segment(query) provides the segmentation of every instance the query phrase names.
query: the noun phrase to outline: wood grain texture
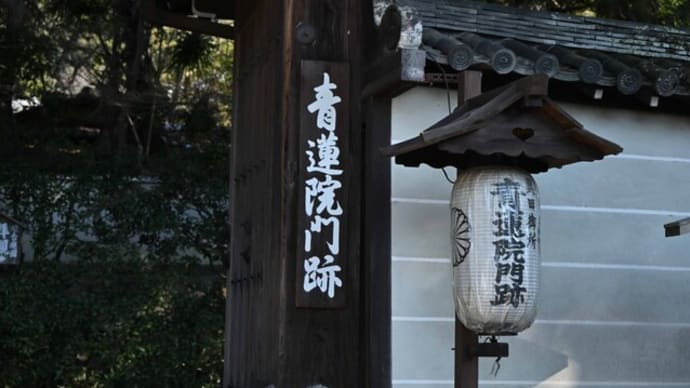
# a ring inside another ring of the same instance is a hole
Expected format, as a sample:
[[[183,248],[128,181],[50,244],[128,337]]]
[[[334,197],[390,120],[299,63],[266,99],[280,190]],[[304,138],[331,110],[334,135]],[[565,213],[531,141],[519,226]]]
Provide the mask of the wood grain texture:
[[[391,188],[391,176],[390,159],[380,152],[380,147],[389,143],[391,135],[391,99],[387,97],[373,97],[366,100],[364,136],[364,180],[362,241],[363,247],[364,320],[365,324],[363,342],[364,357],[362,361],[366,374],[366,387],[390,387],[392,378],[391,365]]]
[[[396,157],[396,163],[408,166],[418,166],[422,163],[439,168],[446,166],[467,167],[490,164],[518,166],[534,174],[575,162],[598,160],[607,155],[621,153],[621,147],[586,130],[580,124],[546,96],[547,89],[545,76],[533,76],[520,79],[496,90],[490,91],[470,99],[456,110],[427,129],[418,136],[384,149],[385,153]],[[459,86],[465,80],[459,79]]]
[[[349,80],[343,82],[349,87],[351,101],[359,101],[360,79],[360,1],[336,1],[296,0],[287,3],[284,18],[285,55],[283,62],[284,75],[282,96],[284,109],[282,124],[283,183],[281,193],[282,213],[281,250],[282,272],[279,322],[280,340],[278,345],[279,363],[276,380],[277,386],[300,387],[321,384],[330,387],[345,387],[364,386],[360,350],[362,336],[360,280],[360,256],[359,227],[361,184],[361,135],[359,104],[351,104],[349,110],[350,122],[349,126],[350,148],[341,152],[341,161],[352,171],[348,198],[353,198],[342,205],[350,210],[347,268],[343,268],[349,275],[349,287],[345,290],[346,308],[322,310],[296,308],[294,297],[297,285],[301,286],[302,279],[296,279],[297,233],[305,233],[297,228],[298,203],[305,200],[298,195],[299,138],[298,133],[301,110],[299,90],[300,64],[302,60],[312,60],[349,63],[350,69]],[[316,33],[314,41],[306,45],[295,40],[296,29],[298,25],[310,25]]]
[[[265,386],[274,381],[279,364],[276,350],[279,339],[278,325],[266,318],[279,316],[279,288],[273,285],[280,284],[280,222],[276,222],[281,210],[279,190],[266,190],[267,187],[280,187],[282,167],[280,135],[280,119],[281,105],[280,94],[274,90],[276,85],[281,85],[281,40],[274,37],[280,35],[283,5],[263,0],[242,8],[238,14],[238,35],[235,48],[234,130],[230,184],[231,188],[230,214],[231,226],[231,254],[227,288],[225,361],[223,387],[244,387]],[[255,50],[261,46],[266,50]]]
[[[455,345],[454,360],[454,372],[455,388],[477,388],[479,381],[479,358],[473,357],[467,352],[468,348],[478,345],[478,335],[465,327],[456,316],[455,318],[455,334],[454,341]],[[482,94],[481,72],[473,71],[466,71],[461,76],[458,83],[458,105],[461,106],[469,100]]]
[[[388,141],[390,132],[390,109],[374,109],[388,115],[364,126],[361,103],[363,55],[376,56],[375,44],[362,35],[361,30],[374,31],[371,1],[293,0],[278,1],[259,0],[245,5],[237,4],[234,131],[231,199],[232,242],[228,286],[224,387],[303,387],[321,384],[330,387],[390,387],[390,216],[390,164],[376,153],[380,145]],[[298,274],[300,236],[305,234],[298,215],[304,205],[304,182],[300,177],[304,139],[300,134],[300,119],[305,108],[300,87],[302,61],[334,62],[348,64],[339,85],[352,103],[342,106],[347,119],[342,136],[349,141],[341,150],[341,163],[350,171],[341,206],[349,211],[341,248],[348,258],[342,262],[348,285],[342,289],[345,303],[338,308],[316,309],[297,307],[296,293],[304,278]]]

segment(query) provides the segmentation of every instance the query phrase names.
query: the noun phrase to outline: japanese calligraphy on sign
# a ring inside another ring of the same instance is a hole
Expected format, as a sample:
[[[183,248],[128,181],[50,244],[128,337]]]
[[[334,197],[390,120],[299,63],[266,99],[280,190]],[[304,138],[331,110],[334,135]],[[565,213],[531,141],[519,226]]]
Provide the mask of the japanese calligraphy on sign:
[[[495,292],[494,299],[489,302],[494,306],[503,305],[509,305],[516,308],[525,302],[525,296],[528,291],[523,283],[525,270],[525,257],[530,256],[533,251],[537,249],[537,219],[535,215],[537,191],[532,182],[528,181],[526,187],[515,181],[505,177],[502,182],[495,183],[490,194],[495,197],[497,204],[492,223],[494,227],[493,233],[494,257],[496,272],[494,283]]]
[[[325,62],[302,61],[302,103],[303,109],[300,132],[301,151],[300,176],[300,197],[303,204],[299,215],[301,235],[298,254],[297,291],[297,305],[301,307],[338,307],[344,305],[344,264],[343,245],[347,212],[345,204],[346,174],[343,158],[348,141],[344,136],[348,131],[344,105],[347,88],[338,83],[345,71],[345,65]]]

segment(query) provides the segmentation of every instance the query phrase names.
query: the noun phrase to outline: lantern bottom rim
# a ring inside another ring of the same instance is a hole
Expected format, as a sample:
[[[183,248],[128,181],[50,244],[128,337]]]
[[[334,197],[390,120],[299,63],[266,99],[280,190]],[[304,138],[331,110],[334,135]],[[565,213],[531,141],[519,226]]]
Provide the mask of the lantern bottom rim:
[[[515,332],[508,332],[490,333],[480,332],[476,334],[480,336],[485,336],[489,337],[494,336],[498,337],[511,336],[516,336],[519,334]]]

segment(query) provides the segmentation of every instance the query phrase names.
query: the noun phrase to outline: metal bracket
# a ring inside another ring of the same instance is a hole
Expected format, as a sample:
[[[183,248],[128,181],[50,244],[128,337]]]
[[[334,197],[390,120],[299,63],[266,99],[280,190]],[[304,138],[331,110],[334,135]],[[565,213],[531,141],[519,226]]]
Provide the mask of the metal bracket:
[[[504,358],[509,356],[509,347],[508,343],[480,343],[473,346],[468,346],[466,350],[469,357],[479,357]]]
[[[204,12],[197,9],[196,4],[196,0],[192,0],[191,8],[192,12],[192,14],[196,16],[196,17],[208,19],[214,22],[216,21],[216,14],[207,12]]]

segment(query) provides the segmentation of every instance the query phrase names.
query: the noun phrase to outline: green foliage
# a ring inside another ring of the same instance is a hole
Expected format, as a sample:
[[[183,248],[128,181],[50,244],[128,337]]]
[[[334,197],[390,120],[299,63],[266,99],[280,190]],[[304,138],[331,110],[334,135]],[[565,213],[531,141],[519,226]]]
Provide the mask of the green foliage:
[[[126,0],[0,0],[0,147],[0,210],[21,220],[28,226],[25,235],[33,261],[24,263],[17,272],[0,274],[0,387],[197,387],[218,385],[222,359],[223,298],[221,291],[223,265],[228,255],[228,186],[230,109],[233,47],[231,42],[142,23],[141,2]],[[20,99],[39,101],[35,107],[13,114],[10,103]],[[202,264],[205,280],[196,276]]]
[[[169,29],[146,26],[138,29],[140,12],[130,0],[41,0],[34,2],[14,2],[25,7],[0,5],[0,17],[15,23],[0,24],[0,48],[16,55],[0,56],[0,106],[4,97],[40,97],[40,106],[14,115],[15,124],[11,131],[0,131],[0,209],[26,222],[34,259],[61,261],[67,255],[94,262],[109,257],[135,258],[157,263],[179,261],[207,263],[216,266],[226,259],[229,234],[227,219],[230,111],[232,59],[232,42]],[[75,94],[83,84],[91,86],[88,93]],[[10,121],[0,117],[0,127]],[[140,53],[132,53],[134,47],[141,47]]]
[[[558,0],[487,0],[489,2],[539,10],[545,10],[615,19],[665,25],[685,28],[690,27],[690,0],[634,0],[625,2],[616,0],[570,0],[566,1]]]
[[[216,47],[212,38],[207,36],[196,33],[185,33],[180,40],[177,41],[173,47],[172,62],[172,67],[184,69],[186,68],[191,69],[197,68],[201,70],[209,67],[212,54]]]
[[[26,223],[34,260],[62,260],[67,253],[74,258],[95,262],[113,257],[136,258],[150,263],[189,262],[218,266],[227,259],[229,236],[227,213],[229,192],[225,173],[227,158],[224,148],[209,147],[200,155],[192,150],[189,155],[181,155],[174,160],[160,160],[161,166],[151,166],[150,170],[157,174],[149,176],[134,176],[112,169],[100,172],[91,170],[77,171],[70,175],[37,172],[34,166],[0,169],[0,206]]]
[[[16,150],[35,145],[36,132],[46,132],[44,137],[67,140],[70,132],[60,129],[84,127],[99,128],[97,143],[101,156],[127,156],[145,160],[151,155],[169,151],[165,145],[166,130],[172,128],[184,132],[197,130],[199,124],[213,130],[230,127],[230,108],[233,46],[230,41],[150,25],[141,21],[142,13],[136,2],[128,0],[62,0],[0,1],[0,59],[0,118],[6,114],[8,101],[37,98],[43,105],[53,96],[74,97],[87,86],[100,101],[89,110],[82,106],[75,106],[62,99],[66,106],[56,112],[43,112],[42,119],[27,123],[23,116],[12,120],[0,119],[0,132],[6,144],[10,140]],[[193,113],[198,118],[199,101],[207,102],[206,120],[186,120]]]
[[[144,266],[140,263],[115,260],[96,264],[59,264],[44,262],[26,265],[0,275],[0,387],[218,387],[222,368],[223,318],[224,299],[220,279],[196,267]]]

